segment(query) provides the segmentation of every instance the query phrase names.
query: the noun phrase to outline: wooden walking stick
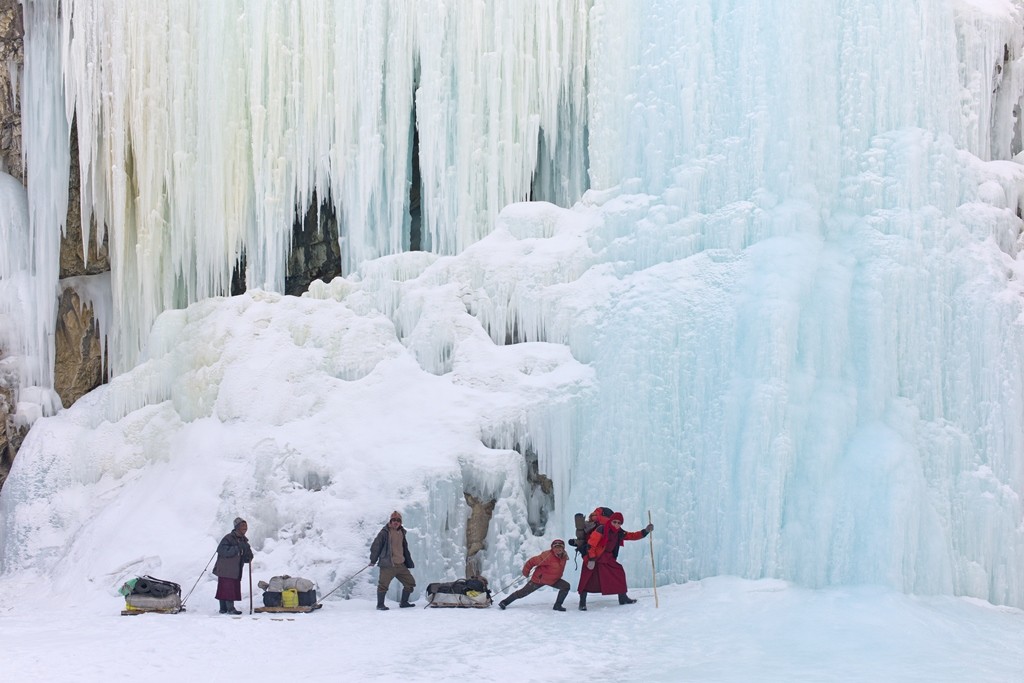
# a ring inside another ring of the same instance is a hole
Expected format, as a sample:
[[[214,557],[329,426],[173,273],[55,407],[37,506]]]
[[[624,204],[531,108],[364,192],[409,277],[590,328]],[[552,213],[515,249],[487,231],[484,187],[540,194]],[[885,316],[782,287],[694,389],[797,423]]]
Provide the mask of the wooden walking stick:
[[[249,589],[250,593],[249,597],[250,607],[250,615],[253,614],[253,594],[252,583],[251,560],[249,564]]]
[[[650,544],[652,571],[655,605],[657,609],[658,607],[657,584],[654,557],[653,539],[652,537],[653,531],[648,537],[650,542]],[[649,523],[653,524],[650,511],[648,511]]]

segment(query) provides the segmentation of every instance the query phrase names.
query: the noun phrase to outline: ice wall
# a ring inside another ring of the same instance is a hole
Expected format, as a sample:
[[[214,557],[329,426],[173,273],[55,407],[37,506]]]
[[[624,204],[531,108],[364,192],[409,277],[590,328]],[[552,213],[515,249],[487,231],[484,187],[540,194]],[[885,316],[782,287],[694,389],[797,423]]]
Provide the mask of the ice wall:
[[[248,287],[281,289],[293,216],[306,212],[314,193],[333,202],[340,221],[344,273],[365,260],[410,246],[410,186],[414,161],[420,173],[423,249],[454,254],[486,234],[501,206],[529,197],[569,205],[589,186],[609,188],[627,178],[642,178],[649,192],[701,183],[689,201],[723,202],[749,196],[753,191],[794,192],[813,179],[814,191],[833,193],[844,163],[851,164],[873,133],[912,124],[955,136],[960,144],[983,158],[1008,158],[1021,147],[1016,117],[1022,87],[1008,5],[936,2],[920,8],[887,3],[808,3],[783,8],[756,2],[736,8],[715,3],[563,1],[502,3],[432,2],[205,2],[128,4],[98,0],[64,2],[58,49],[53,1],[31,0],[26,21],[31,39],[55,56],[30,59],[25,92],[54,144],[61,144],[72,116],[79,122],[83,238],[100,240],[110,230],[115,316],[110,338],[112,371],[131,368],[157,313],[229,290],[232,271],[244,254]],[[58,177],[31,185],[48,234],[57,230],[63,193]],[[60,175],[62,149],[27,146],[38,170]],[[924,43],[885,42],[899,32],[927,36]],[[89,235],[91,215],[102,234]],[[51,73],[63,69],[63,87]]]
[[[32,304],[35,300],[30,262],[30,246],[27,239],[29,222],[27,200],[24,187],[12,176],[4,173],[0,175],[0,241],[5,247],[0,253],[0,271],[4,276],[0,281],[0,348],[6,349],[8,354],[22,358],[29,353],[33,346],[25,337],[33,331],[31,325],[24,325],[31,316]]]
[[[605,203],[604,260],[614,264],[616,279],[572,348],[598,370],[599,400],[587,410],[579,446],[586,459],[574,472],[576,508],[593,507],[593,491],[617,491],[629,525],[641,527],[648,507],[665,522],[662,579],[677,580],[720,573],[790,578],[811,585],[851,582],[884,583],[909,591],[965,593],[1021,605],[1022,385],[1019,268],[1021,167],[976,160],[1019,153],[1021,14],[1017,3],[700,3],[649,2],[640,18],[618,3],[595,3],[593,45],[616,44],[617,49],[592,53],[592,86],[611,81],[620,97],[592,101],[590,136],[594,185],[636,175],[642,195]],[[630,567],[641,577],[645,560],[634,552]],[[602,289],[588,273],[585,288]]]

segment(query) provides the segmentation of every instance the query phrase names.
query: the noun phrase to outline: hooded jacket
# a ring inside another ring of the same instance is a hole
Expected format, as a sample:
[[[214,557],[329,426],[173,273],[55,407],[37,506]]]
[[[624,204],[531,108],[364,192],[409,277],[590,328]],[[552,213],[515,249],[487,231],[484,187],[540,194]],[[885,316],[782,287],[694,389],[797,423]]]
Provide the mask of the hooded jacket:
[[[392,560],[391,544],[390,539],[389,528],[386,523],[372,543],[370,553],[370,564],[377,564],[379,559],[379,567],[389,568],[395,566]],[[398,527],[402,537],[402,550],[404,558],[404,566],[409,569],[414,568],[414,564],[409,551],[406,536],[406,531],[403,525]]]

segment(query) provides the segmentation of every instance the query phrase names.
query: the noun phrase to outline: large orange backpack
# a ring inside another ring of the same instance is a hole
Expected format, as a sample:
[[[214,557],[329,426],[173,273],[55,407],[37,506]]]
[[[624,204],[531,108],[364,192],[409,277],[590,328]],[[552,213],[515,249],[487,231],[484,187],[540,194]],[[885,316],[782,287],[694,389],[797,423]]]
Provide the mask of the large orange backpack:
[[[588,551],[588,539],[591,533],[599,526],[605,524],[614,511],[608,507],[601,506],[596,508],[590,515],[585,517],[582,512],[574,514],[575,528],[575,538],[569,540],[569,544],[574,547],[579,555],[586,555]]]

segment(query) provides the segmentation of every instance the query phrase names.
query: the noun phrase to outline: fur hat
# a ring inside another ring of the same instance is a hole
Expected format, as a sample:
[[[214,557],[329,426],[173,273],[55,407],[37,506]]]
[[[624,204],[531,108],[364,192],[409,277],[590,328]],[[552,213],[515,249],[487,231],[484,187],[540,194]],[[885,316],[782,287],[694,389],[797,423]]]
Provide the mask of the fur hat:
[[[246,520],[240,517],[236,517],[234,520],[233,525],[233,529],[237,529],[238,528],[243,524],[247,524]]]
[[[400,522],[402,522],[402,515],[397,511],[393,511],[389,517],[389,521],[392,520],[396,519]]]
[[[565,547],[565,544],[563,540],[559,539],[555,539],[551,544],[551,548],[555,548],[557,546]]]

